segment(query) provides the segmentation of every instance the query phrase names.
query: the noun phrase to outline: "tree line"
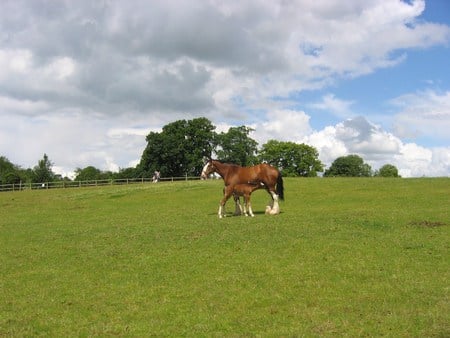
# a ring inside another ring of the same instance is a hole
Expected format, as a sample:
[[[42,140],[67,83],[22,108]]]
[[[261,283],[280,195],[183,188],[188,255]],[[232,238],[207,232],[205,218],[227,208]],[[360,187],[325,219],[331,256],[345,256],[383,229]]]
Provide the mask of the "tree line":
[[[316,177],[322,172],[324,177],[338,176],[361,177],[380,176],[399,177],[397,168],[388,163],[375,172],[359,155],[351,155],[338,157],[326,171],[324,164],[320,161],[317,149],[304,143],[286,142],[270,140],[260,147],[256,141],[249,136],[253,130],[246,126],[230,127],[227,132],[216,133],[216,128],[209,119],[201,117],[190,120],[179,120],[168,124],[163,127],[161,132],[150,132],[146,137],[147,144],[143,152],[139,163],[136,167],[122,168],[117,172],[103,171],[93,166],[82,168],[76,168],[74,181],[110,179],[145,178],[152,177],[155,171],[159,171],[162,177],[198,176],[206,159],[213,157],[222,161],[247,166],[265,162],[279,168],[284,176]],[[52,182],[71,179],[55,174],[52,170],[53,164],[46,153],[34,168],[24,169],[12,163],[5,156],[0,156],[0,184]]]

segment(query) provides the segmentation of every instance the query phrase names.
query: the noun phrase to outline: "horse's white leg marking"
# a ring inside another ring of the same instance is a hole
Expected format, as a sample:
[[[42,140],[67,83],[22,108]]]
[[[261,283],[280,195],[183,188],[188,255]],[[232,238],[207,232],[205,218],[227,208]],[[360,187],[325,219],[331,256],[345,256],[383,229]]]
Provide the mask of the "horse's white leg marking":
[[[234,215],[236,215],[237,216],[242,214],[242,208],[239,197],[238,197],[236,198],[235,199],[235,211]]]
[[[248,202],[248,207],[249,213],[251,217],[255,217],[254,216],[252,209],[250,199]]]
[[[274,208],[275,209],[269,210],[271,211],[267,214],[272,215],[276,215],[280,213],[280,212],[279,208],[278,210]]]
[[[254,215],[252,211],[250,199],[251,193],[246,193],[244,196],[244,201],[246,210],[245,215],[248,216],[247,211],[247,209],[251,217],[254,217]]]
[[[223,209],[222,205],[219,205],[218,215],[220,219],[221,218],[223,217],[223,214],[222,209]]]
[[[280,209],[278,200],[278,196],[275,192],[271,192],[271,194],[273,198],[273,207],[271,208],[272,210],[270,212],[271,215],[279,214],[280,213]]]
[[[247,216],[248,216],[247,210],[247,206],[248,202],[247,197],[246,198],[244,194],[244,215]]]
[[[274,204],[274,201],[273,196],[269,201],[268,205],[267,206],[271,209],[272,209]],[[272,193],[271,194],[272,196]]]

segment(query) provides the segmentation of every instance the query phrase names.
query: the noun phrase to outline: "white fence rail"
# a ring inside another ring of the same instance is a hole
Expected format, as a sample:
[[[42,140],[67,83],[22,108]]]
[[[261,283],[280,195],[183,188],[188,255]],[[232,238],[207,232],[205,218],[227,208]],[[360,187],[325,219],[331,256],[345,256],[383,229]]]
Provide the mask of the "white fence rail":
[[[153,178],[131,178],[127,179],[113,179],[99,180],[77,181],[56,181],[52,182],[32,183],[22,183],[8,184],[0,185],[0,192],[9,191],[18,191],[25,190],[44,189],[67,188],[74,188],[89,187],[98,186],[119,185],[138,184],[149,183],[153,182]],[[199,180],[201,177],[193,177],[186,176],[182,177],[168,177],[160,178],[159,181],[178,181]]]

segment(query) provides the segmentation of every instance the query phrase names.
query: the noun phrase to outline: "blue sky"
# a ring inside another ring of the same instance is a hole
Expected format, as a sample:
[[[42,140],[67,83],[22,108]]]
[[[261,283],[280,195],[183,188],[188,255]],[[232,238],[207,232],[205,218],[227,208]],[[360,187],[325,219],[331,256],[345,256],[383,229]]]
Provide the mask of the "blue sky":
[[[357,114],[368,117],[372,116],[373,121],[378,123],[388,130],[392,127],[390,117],[395,114],[397,108],[389,101],[406,93],[415,93],[430,90],[443,94],[449,87],[449,73],[444,68],[450,57],[449,47],[442,46],[423,50],[408,51],[405,60],[397,66],[378,70],[374,73],[352,79],[341,79],[335,84],[321,90],[302,92],[297,99],[299,103],[298,107],[307,106],[308,102],[320,101],[323,96],[332,94],[343,101],[351,102],[349,115]],[[340,118],[329,112],[322,111],[322,113],[318,113],[312,121],[314,129],[320,129],[331,123],[338,123]],[[420,137],[420,144],[430,146],[437,145],[444,146],[448,145],[448,140],[438,138],[433,140],[433,135],[424,135]]]
[[[376,0],[361,0],[227,1],[152,1],[136,0],[107,2],[18,0],[0,3],[0,155],[25,168],[34,167],[45,152],[54,164],[54,171],[69,176],[76,169],[92,165],[100,169],[113,171],[136,165],[145,147],[145,136],[178,119],[209,118],[220,132],[232,126],[245,125],[255,128],[252,136],[261,145],[270,139],[308,143],[317,148],[321,159],[327,167],[339,156],[358,154],[376,170],[387,162],[396,165],[404,177],[427,176],[450,176],[450,70],[450,2],[443,0],[416,1]]]

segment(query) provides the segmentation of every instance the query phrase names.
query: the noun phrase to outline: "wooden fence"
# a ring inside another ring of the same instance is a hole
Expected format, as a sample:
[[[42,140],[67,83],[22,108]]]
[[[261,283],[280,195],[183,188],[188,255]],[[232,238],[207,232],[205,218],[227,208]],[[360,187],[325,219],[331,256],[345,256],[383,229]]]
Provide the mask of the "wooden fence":
[[[77,181],[60,181],[36,183],[22,183],[8,184],[0,185],[0,192],[7,191],[13,191],[30,190],[39,189],[72,188],[90,187],[97,186],[120,185],[137,184],[152,183],[154,179],[150,178],[132,178],[128,179],[113,179],[99,180]],[[199,177],[193,177],[186,176],[182,177],[168,177],[160,178],[158,182],[177,181],[199,180]]]

